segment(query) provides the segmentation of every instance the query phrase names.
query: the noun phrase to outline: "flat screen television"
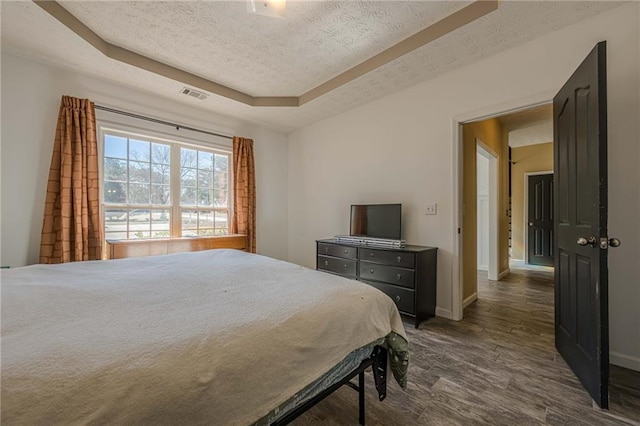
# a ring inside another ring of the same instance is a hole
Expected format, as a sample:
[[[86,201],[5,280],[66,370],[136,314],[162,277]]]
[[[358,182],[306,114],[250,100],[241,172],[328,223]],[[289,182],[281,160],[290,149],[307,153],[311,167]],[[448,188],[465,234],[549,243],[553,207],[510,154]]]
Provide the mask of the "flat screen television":
[[[401,204],[369,204],[365,205],[351,205],[350,230],[350,235],[354,236],[397,240],[401,240]]]

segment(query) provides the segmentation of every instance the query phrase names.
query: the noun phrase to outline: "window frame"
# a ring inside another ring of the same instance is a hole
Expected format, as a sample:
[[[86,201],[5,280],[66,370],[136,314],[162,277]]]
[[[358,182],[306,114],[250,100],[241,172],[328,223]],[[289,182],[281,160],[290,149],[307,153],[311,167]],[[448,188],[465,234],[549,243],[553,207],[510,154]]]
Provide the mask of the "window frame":
[[[228,159],[227,196],[227,235],[231,235],[231,224],[234,204],[233,157],[231,140],[211,136],[211,140],[200,138],[187,130],[177,129],[172,132],[168,132],[165,125],[157,129],[152,125],[142,127],[136,122],[129,122],[129,118],[115,121],[97,118],[97,127],[99,163],[100,195],[100,209],[101,225],[107,241],[105,229],[106,225],[105,211],[109,209],[138,210],[151,210],[158,210],[165,209],[170,211],[171,221],[169,227],[169,237],[153,238],[151,234],[148,238],[129,238],[129,220],[127,220],[127,239],[121,239],[133,241],[145,239],[152,239],[156,240],[178,238],[182,238],[182,210],[212,211],[215,219],[215,210],[225,210],[218,207],[182,206],[180,202],[180,167],[180,147],[226,155]],[[151,202],[147,205],[118,204],[106,203],[104,195],[105,169],[105,134],[128,138],[136,138],[153,143],[169,144],[170,148],[170,200],[168,205],[155,205]]]

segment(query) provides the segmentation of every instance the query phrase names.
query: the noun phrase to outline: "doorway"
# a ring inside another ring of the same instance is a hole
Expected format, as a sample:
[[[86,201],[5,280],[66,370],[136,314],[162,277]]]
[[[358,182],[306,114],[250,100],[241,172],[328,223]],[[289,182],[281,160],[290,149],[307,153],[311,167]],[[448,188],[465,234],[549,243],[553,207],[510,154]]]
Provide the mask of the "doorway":
[[[525,264],[526,230],[526,219],[525,174],[553,170],[553,121],[551,103],[540,105],[480,120],[467,122],[462,125],[462,203],[463,207],[462,228],[462,260],[460,272],[462,276],[462,304],[460,313],[462,317],[462,310],[478,299],[478,279],[499,281],[509,275],[512,262],[517,261],[516,266],[521,267]]]

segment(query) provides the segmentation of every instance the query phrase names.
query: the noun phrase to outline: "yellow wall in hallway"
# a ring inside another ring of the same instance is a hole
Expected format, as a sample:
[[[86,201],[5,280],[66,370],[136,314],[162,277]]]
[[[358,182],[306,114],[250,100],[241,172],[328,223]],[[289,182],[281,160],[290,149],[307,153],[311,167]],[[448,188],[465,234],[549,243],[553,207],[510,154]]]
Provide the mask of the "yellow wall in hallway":
[[[525,223],[525,173],[548,171],[553,171],[553,142],[539,144],[515,148],[512,148],[511,153],[512,169],[511,167],[512,190],[512,258],[517,259],[524,260],[526,248],[524,246],[526,228]]]
[[[502,125],[498,119],[494,118],[463,125],[463,202],[464,206],[462,234],[463,272],[463,301],[477,292],[477,200],[476,177],[476,138],[498,156],[498,178],[499,182],[498,201],[498,219],[499,223],[498,238],[498,265],[499,273],[507,269],[509,260],[508,245],[508,219],[507,215],[508,201],[508,145],[503,137]]]

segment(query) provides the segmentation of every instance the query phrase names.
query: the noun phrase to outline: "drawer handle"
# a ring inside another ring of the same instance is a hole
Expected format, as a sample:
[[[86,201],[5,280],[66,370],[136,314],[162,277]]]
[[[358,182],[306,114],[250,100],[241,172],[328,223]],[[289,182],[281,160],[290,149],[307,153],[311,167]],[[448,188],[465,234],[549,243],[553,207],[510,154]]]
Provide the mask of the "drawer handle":
[[[346,248],[344,251],[344,254],[348,254],[349,252],[348,248],[347,250]]]
[[[401,256],[397,256],[396,260],[397,260],[398,263],[400,263],[402,259],[402,258]]]
[[[324,249],[325,253],[328,253],[328,247],[325,246]]]
[[[398,302],[400,302],[401,298],[399,295],[396,295],[395,300]]]
[[[374,253],[372,252],[369,253],[369,254],[372,259],[374,257]]]
[[[329,263],[326,259],[324,262],[325,266],[328,266]]]
[[[348,268],[348,264],[344,264],[344,269],[347,269]]]
[[[396,276],[397,281],[398,280],[401,280],[402,277],[400,273],[399,272]]]
[[[371,275],[372,274],[374,273],[374,269],[372,267],[370,270]]]

